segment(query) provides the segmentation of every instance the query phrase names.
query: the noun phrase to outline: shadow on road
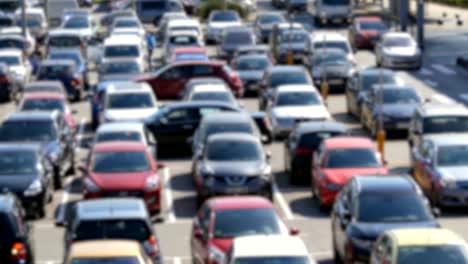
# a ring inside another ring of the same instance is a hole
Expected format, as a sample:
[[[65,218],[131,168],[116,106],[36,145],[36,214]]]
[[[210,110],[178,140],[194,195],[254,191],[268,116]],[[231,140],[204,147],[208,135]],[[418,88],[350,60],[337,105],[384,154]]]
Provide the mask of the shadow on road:
[[[191,174],[186,173],[182,173],[184,174],[177,174],[171,177],[170,181],[171,189],[175,190],[176,191],[187,192],[191,192],[193,193],[195,189]]]
[[[178,198],[174,199],[173,204],[174,213],[176,217],[176,218],[180,219],[181,218],[187,218],[191,219],[195,216],[197,211],[196,206],[196,198],[193,194],[193,196],[187,196],[180,198]]]
[[[297,199],[291,201],[289,205],[294,214],[295,214],[310,218],[328,218],[329,216],[329,212],[321,211],[316,200],[311,197],[313,196],[307,196],[309,197],[305,197]]]

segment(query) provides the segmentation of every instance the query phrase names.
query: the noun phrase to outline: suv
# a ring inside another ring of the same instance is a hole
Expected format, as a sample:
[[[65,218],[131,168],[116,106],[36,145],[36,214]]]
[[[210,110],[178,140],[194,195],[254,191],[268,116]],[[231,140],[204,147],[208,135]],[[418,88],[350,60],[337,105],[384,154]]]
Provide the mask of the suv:
[[[57,222],[56,225],[64,225],[66,229],[65,232],[65,255],[69,254],[70,245],[74,242],[85,240],[118,239],[126,239],[140,242],[144,247],[147,254],[157,263],[162,263],[159,248],[159,240],[153,227],[145,204],[141,199],[131,198],[103,198],[98,200],[78,201],[72,208],[64,222]]]
[[[2,194],[0,197],[0,232],[1,236],[0,243],[0,258],[4,264],[13,264],[20,263],[29,264],[34,263],[34,257],[32,232],[32,228],[28,223],[24,221],[24,212],[18,199],[13,194]]]
[[[42,61],[38,69],[37,80],[56,80],[61,81],[66,89],[69,98],[70,98],[74,101],[78,101],[81,99],[84,89],[83,77],[74,61],[61,59],[62,60],[46,60]]]

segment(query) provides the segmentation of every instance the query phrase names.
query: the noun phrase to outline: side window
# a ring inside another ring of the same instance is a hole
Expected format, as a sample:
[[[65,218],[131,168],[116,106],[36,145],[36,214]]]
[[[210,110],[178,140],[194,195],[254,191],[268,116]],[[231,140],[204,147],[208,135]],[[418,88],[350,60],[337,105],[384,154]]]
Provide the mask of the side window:
[[[188,109],[177,109],[170,112],[166,115],[166,118],[171,122],[175,122],[188,120],[189,118],[189,113]]]

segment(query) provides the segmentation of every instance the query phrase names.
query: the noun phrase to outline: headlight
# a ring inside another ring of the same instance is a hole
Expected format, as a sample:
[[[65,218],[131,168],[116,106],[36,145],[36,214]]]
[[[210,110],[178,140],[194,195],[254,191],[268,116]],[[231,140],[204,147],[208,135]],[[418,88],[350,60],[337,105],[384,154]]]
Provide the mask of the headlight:
[[[36,179],[31,184],[24,192],[24,196],[33,196],[37,195],[42,192],[42,185],[40,181]]]
[[[441,178],[441,182],[440,182],[442,187],[447,188],[448,188],[452,189],[457,188],[457,183],[455,179],[446,177],[442,177],[444,178]]]
[[[372,240],[368,240],[360,238],[352,238],[352,243],[356,246],[362,248],[371,248],[372,246],[373,241]]]
[[[151,191],[156,190],[159,186],[159,181],[158,177],[152,177],[148,178],[146,183],[145,190],[147,191]]]
[[[100,191],[100,189],[91,179],[86,177],[83,182],[85,188],[88,192],[95,193]]]
[[[224,254],[218,249],[212,246],[210,246],[208,252],[209,250],[209,257],[210,263],[215,263],[220,264],[224,262]]]

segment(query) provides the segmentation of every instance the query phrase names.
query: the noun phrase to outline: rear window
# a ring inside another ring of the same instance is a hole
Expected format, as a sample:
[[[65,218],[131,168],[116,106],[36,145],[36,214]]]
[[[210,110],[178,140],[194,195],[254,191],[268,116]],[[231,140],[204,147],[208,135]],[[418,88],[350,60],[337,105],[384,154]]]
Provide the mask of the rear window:
[[[133,45],[120,45],[118,46],[109,46],[105,48],[105,57],[138,57],[139,55],[139,51],[137,46]]]
[[[68,72],[70,68],[69,66],[63,65],[51,65],[47,66],[41,66],[39,69],[38,77],[39,79],[44,78],[58,78],[62,76]]]
[[[98,133],[96,142],[120,141],[134,141],[138,142],[141,141],[141,137],[140,133],[128,131],[124,131],[120,132],[112,132]]]
[[[81,45],[81,41],[79,37],[72,37],[69,36],[65,37],[51,37],[48,42],[49,46],[60,47],[76,47]]]
[[[24,101],[24,102],[21,109],[22,111],[35,110],[39,110],[50,111],[57,110],[63,113],[65,108],[64,101],[57,99],[31,99]]]
[[[306,134],[302,135],[299,141],[299,146],[302,147],[306,147],[312,149],[316,149],[322,141],[322,140],[333,137],[338,136],[344,134],[340,132],[320,132],[318,133],[314,133]]]
[[[137,220],[113,220],[91,221],[85,221],[80,223],[76,230],[75,234],[76,236],[75,241],[84,240],[107,239],[125,239],[134,240],[142,242],[146,241],[151,235],[150,231],[146,223],[142,220],[135,219]]]

